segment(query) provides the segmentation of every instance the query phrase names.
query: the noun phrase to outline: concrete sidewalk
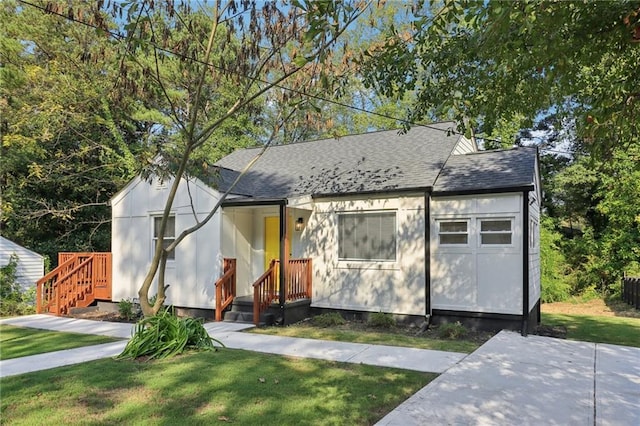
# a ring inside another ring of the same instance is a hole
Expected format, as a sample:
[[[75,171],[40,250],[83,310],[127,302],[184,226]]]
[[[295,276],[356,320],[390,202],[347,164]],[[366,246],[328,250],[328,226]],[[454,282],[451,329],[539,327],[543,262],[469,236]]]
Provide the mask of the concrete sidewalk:
[[[468,354],[378,345],[328,341],[245,333],[238,332],[254,326],[248,324],[214,322],[205,324],[205,328],[211,336],[219,340],[228,348],[245,350],[299,357],[408,369],[417,371],[441,373],[464,358]],[[25,373],[92,360],[114,356],[120,353],[126,342],[116,342],[116,344],[97,345],[8,360],[0,361],[0,377]],[[131,324],[106,322],[41,315],[33,315],[0,320],[1,324],[50,330],[102,335],[120,338],[129,338],[133,329]]]
[[[419,391],[381,420],[378,425],[412,425],[435,424],[475,425],[640,425],[640,348],[572,341],[536,336],[523,337],[516,333],[503,331],[491,339],[480,348]]]

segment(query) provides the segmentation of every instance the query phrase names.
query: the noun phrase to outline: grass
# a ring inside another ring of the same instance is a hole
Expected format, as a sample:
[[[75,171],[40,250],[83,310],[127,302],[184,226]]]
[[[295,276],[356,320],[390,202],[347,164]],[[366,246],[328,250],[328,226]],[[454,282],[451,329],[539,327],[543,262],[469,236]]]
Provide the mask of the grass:
[[[4,324],[0,324],[0,360],[3,360],[73,348],[117,341],[118,339],[102,336],[50,331],[27,328],[17,327]]]
[[[629,346],[640,347],[640,318],[634,318],[609,316],[573,315],[554,313],[545,313],[543,312],[541,316],[542,324],[552,326],[564,326],[567,330],[567,339],[586,341],[600,343],[606,343]]]
[[[423,335],[410,335],[394,332],[394,330],[376,331],[368,329],[362,330],[352,330],[343,328],[339,326],[328,328],[316,327],[306,323],[301,323],[283,327],[264,327],[251,329],[247,332],[262,334],[315,339],[372,344],[381,344],[386,345],[466,353],[471,353],[484,342],[469,340],[450,340],[433,338]],[[487,335],[487,339],[491,336]]]
[[[120,361],[108,359],[0,379],[3,397],[0,403],[0,417],[5,425],[32,424],[62,424],[71,425],[134,424],[139,425],[176,424],[205,425],[228,422],[236,424],[303,424],[308,425],[355,424],[372,424],[381,418],[413,393],[434,379],[436,375],[411,371],[306,359],[294,359],[239,350],[223,349],[217,352],[200,352],[154,362]]]

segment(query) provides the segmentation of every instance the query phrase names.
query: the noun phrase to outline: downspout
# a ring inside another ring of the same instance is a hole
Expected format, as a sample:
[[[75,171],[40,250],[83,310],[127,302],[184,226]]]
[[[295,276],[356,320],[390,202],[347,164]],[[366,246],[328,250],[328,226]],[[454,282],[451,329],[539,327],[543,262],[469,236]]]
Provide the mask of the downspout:
[[[430,245],[431,237],[431,227],[430,210],[431,192],[427,191],[424,196],[425,208],[425,286],[425,314],[426,328],[430,325],[432,316],[431,301],[431,267],[430,269],[431,257]]]
[[[529,190],[523,192],[523,211],[522,215],[523,229],[523,234],[521,239],[523,250],[523,269],[522,283],[523,281],[522,289],[523,293],[522,322],[522,328],[521,332],[522,336],[527,336],[528,332],[529,306],[529,198],[528,196]]]
[[[286,274],[286,269],[288,265],[288,256],[286,244],[287,234],[286,236],[287,228],[287,220],[286,201],[279,204],[279,214],[280,218],[279,225],[279,235],[280,239],[279,256],[280,260],[279,277],[279,303],[281,318],[281,325],[285,325],[285,314],[286,292],[286,284],[285,280]]]

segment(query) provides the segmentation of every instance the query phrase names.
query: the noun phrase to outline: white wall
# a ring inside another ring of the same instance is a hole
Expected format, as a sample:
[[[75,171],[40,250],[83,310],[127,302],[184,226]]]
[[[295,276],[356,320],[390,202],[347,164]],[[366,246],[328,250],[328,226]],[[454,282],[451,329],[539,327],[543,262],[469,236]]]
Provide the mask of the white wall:
[[[0,266],[6,266],[9,262],[12,254],[17,255],[16,281],[21,287],[24,290],[35,285],[36,281],[44,276],[44,257],[3,237],[0,236]]]
[[[313,257],[313,307],[355,310],[374,312],[378,311],[412,315],[425,315],[425,247],[424,243],[425,229],[425,212],[424,197],[421,195],[396,198],[341,198],[316,200],[314,211],[310,216],[302,233],[300,242],[302,257]],[[396,262],[370,262],[338,261],[338,212],[391,211],[396,211],[397,241]]]
[[[113,301],[138,298],[137,292],[148,270],[153,253],[153,217],[162,213],[171,182],[160,185],[155,181],[151,184],[137,178],[112,199]],[[215,292],[214,283],[220,275],[222,263],[222,255],[220,251],[220,213],[217,213],[204,227],[189,236],[176,247],[175,260],[167,262],[165,282],[170,285],[167,294],[167,303],[179,306],[211,309],[215,307]],[[171,212],[176,218],[176,237],[183,230],[195,224],[196,220],[193,214],[186,181],[182,180]],[[217,192],[196,179],[189,182],[189,186],[193,200],[193,207],[199,220],[203,219],[213,207],[220,196]],[[157,292],[155,285],[150,292],[151,296]]]
[[[531,311],[540,298],[541,294],[540,275],[541,275],[540,266],[540,208],[536,193],[532,191],[529,195],[529,283],[529,311]]]
[[[522,221],[521,216],[522,194],[501,195],[446,197],[433,198],[431,202],[431,283],[432,309],[509,314],[522,315]],[[512,244],[508,246],[481,246],[479,238],[480,218],[512,219]],[[469,237],[468,244],[464,246],[443,246],[439,244],[438,231],[438,220],[458,219],[468,221]]]

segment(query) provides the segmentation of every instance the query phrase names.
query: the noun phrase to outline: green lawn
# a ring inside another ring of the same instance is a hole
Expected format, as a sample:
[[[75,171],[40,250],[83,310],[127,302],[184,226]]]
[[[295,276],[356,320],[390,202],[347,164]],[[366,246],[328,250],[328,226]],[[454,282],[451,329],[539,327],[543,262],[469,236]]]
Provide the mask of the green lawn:
[[[118,339],[108,337],[73,333],[68,333],[18,327],[2,324],[0,324],[0,360],[3,360],[49,352],[117,341]]]
[[[407,347],[467,353],[471,353],[484,342],[473,340],[451,340],[431,338],[424,335],[413,336],[389,331],[355,330],[344,329],[340,326],[324,328],[302,323],[283,327],[264,327],[251,329],[247,332],[262,334],[339,341]],[[491,336],[487,335],[487,339]]]
[[[608,316],[599,316],[556,314],[542,312],[541,321],[543,325],[558,326],[564,326],[567,330],[567,338],[569,339],[601,343],[608,343],[629,346],[640,347],[640,318],[635,318]]]
[[[307,359],[292,359],[279,356],[227,349],[216,352],[202,352],[154,362],[120,361],[108,359],[0,379],[2,394],[0,418],[3,424],[74,424],[93,425],[103,424],[170,425],[176,424],[205,425],[224,423],[253,425],[262,424],[299,424],[303,425],[360,424],[374,423],[412,394],[434,379],[436,375],[402,370]]]

